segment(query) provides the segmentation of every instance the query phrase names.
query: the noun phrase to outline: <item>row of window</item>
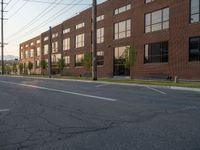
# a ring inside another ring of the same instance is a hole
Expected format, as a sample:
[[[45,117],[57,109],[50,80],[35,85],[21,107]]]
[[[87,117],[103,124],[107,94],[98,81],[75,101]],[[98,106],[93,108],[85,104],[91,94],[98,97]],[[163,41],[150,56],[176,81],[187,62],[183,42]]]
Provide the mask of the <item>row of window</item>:
[[[158,43],[154,43],[145,45],[144,59],[144,63],[167,63],[168,61],[168,42],[162,42]],[[193,37],[189,39],[189,61],[200,61],[200,37]]]
[[[84,54],[78,54],[76,55],[75,56],[75,65],[76,67],[80,67],[84,65],[83,62],[84,64]],[[97,65],[100,66],[104,65],[104,52],[102,51],[98,51],[97,54]],[[59,54],[55,54],[57,55],[52,55],[52,61],[53,63],[57,63],[58,61],[61,57],[61,55]],[[68,66],[66,67],[70,66],[70,56],[66,56],[64,57],[65,61],[65,66]],[[40,66],[40,60],[36,60],[35,62],[36,64],[36,68],[39,68]],[[47,62],[48,62],[48,59],[44,60]]]
[[[169,50],[168,42],[164,41],[166,42],[160,42],[156,43],[146,44],[144,50],[144,63],[167,63],[168,61],[168,48]],[[189,61],[200,61],[200,37],[193,37],[189,39]],[[76,61],[75,66],[82,66],[83,64],[84,54],[79,54],[77,55],[76,56]],[[97,59],[98,65],[103,65],[104,56],[104,52],[102,51],[98,52],[97,53]],[[122,57],[123,53],[123,52],[121,49],[125,49],[123,47],[121,48],[115,48],[115,59],[118,60]],[[52,60],[53,62],[57,62],[58,59],[61,58],[61,54],[56,54],[58,55],[53,55]],[[32,48],[30,51],[30,55],[32,58],[34,54],[34,50]],[[69,56],[67,56],[66,61],[68,63],[70,59]],[[40,49],[38,47],[37,52],[38,53],[40,53]],[[28,51],[26,51],[25,55],[28,56]],[[23,57],[22,54],[21,57]],[[57,56],[59,55],[59,57]]]

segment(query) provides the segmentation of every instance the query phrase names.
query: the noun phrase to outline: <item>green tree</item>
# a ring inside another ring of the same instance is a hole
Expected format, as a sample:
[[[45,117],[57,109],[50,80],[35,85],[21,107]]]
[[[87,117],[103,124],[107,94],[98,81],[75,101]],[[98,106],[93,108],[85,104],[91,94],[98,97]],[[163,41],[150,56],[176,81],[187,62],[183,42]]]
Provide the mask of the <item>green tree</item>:
[[[33,68],[33,63],[29,61],[28,64],[28,69],[31,75],[31,71]]]
[[[84,54],[84,58],[83,62],[84,66],[87,70],[90,70],[92,65],[92,53],[90,52],[85,52]]]
[[[16,63],[13,63],[12,67],[12,71],[16,74],[17,70],[17,66]]]
[[[61,73],[61,75],[63,71],[65,66],[65,59],[61,58],[60,60],[59,58],[57,64],[60,70]]]
[[[42,70],[42,75],[44,75],[44,71],[47,67],[48,64],[47,63],[45,60],[41,60],[40,65],[40,66]]]
[[[24,67],[23,63],[20,63],[19,66],[19,73],[22,74],[23,72]]]
[[[6,65],[5,67],[5,71],[8,75],[9,73],[10,75],[11,69],[10,65]]]
[[[131,46],[126,47],[125,52],[125,66],[128,70],[131,66],[134,66],[136,61],[136,51],[133,45],[129,45]]]

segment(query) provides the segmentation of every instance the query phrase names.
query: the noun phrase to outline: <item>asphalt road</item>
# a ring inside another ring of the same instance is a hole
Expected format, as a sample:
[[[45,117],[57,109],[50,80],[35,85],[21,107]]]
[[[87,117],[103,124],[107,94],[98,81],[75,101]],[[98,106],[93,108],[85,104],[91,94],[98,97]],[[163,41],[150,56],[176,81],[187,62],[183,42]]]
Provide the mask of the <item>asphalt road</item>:
[[[149,87],[129,86],[114,85],[94,83],[90,83],[70,81],[60,81],[40,79],[1,77],[0,78],[0,150],[200,150],[200,93],[196,92],[178,91],[174,90],[153,88]]]

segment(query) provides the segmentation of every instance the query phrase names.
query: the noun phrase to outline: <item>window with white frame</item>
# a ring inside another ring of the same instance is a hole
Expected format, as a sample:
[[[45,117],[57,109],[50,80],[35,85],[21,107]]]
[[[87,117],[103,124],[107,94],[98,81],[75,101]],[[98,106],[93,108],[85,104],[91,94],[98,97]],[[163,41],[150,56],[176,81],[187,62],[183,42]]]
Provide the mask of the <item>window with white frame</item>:
[[[67,38],[63,40],[63,50],[69,50],[70,48],[70,38]]]
[[[127,38],[125,37],[130,37],[131,35],[131,20],[130,19],[128,20],[117,23],[115,23],[115,35],[114,36],[115,40],[118,39]]]
[[[78,24],[76,25],[76,29],[79,29],[84,27],[85,25],[84,21],[83,23]]]
[[[29,51],[27,49],[25,52],[25,57],[28,58],[29,56]]]
[[[65,29],[63,30],[63,34],[65,34],[70,32],[70,28]]]
[[[104,28],[101,28],[97,29],[97,43],[103,43],[104,41]]]
[[[36,40],[38,41],[35,43],[39,44],[40,42],[40,40]]]
[[[44,41],[47,41],[48,40],[48,36],[46,36],[45,38],[44,36]]]
[[[58,33],[53,33],[52,36],[52,38],[54,38],[58,37]]]
[[[65,65],[68,66],[70,65],[70,56],[66,56],[64,57],[65,61]]]
[[[20,58],[23,59],[24,59],[24,52],[21,52],[21,54]]]
[[[78,34],[80,35],[76,35],[76,48],[84,47],[85,39],[85,35],[83,34]]]
[[[127,11],[131,9],[131,4],[128,4],[128,5],[115,9],[114,14],[116,15]]]
[[[97,65],[100,66],[104,65],[104,52],[102,51],[98,51],[97,54]]]
[[[30,52],[30,57],[34,57],[34,49],[31,49]]]
[[[144,0],[145,3],[149,3],[155,1],[153,0]]]
[[[39,56],[41,55],[41,48],[39,47],[37,47],[37,48],[36,52],[37,50],[36,55]]]
[[[36,68],[39,68],[40,66],[40,60],[36,60]]]
[[[83,66],[84,56],[84,54],[77,54],[75,58],[75,66]]]
[[[52,42],[52,51],[53,53],[58,52],[58,42],[56,41],[57,42]]]
[[[47,55],[48,53],[48,44],[44,45],[44,55]]]
[[[147,33],[161,30],[168,29],[169,27],[169,8],[165,8],[163,9],[149,13],[145,14],[145,33]]]
[[[98,16],[96,20],[97,20],[97,22],[104,20],[104,15],[99,15],[101,16]]]

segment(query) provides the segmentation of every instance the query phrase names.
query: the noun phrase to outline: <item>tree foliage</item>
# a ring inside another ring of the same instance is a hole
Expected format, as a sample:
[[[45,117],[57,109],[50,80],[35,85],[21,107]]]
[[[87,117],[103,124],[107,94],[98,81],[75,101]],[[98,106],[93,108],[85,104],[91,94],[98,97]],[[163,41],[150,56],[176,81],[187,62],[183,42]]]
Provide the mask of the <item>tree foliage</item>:
[[[46,60],[41,60],[40,65],[41,69],[43,70],[47,68],[47,64]]]
[[[125,66],[126,68],[130,68],[130,67],[135,65],[136,59],[136,51],[133,45],[129,45],[131,46],[126,47],[125,52]]]
[[[23,63],[20,63],[19,66],[19,73],[22,74],[23,73],[23,69],[24,67]]]
[[[85,52],[84,54],[84,58],[83,63],[85,68],[89,70],[91,69],[92,63],[92,53],[90,52]]]
[[[65,66],[65,59],[61,58],[60,60],[59,58],[57,64],[59,69],[61,70],[59,71],[63,71]]]
[[[28,69],[30,72],[33,68],[33,63],[29,61],[28,64]]]

